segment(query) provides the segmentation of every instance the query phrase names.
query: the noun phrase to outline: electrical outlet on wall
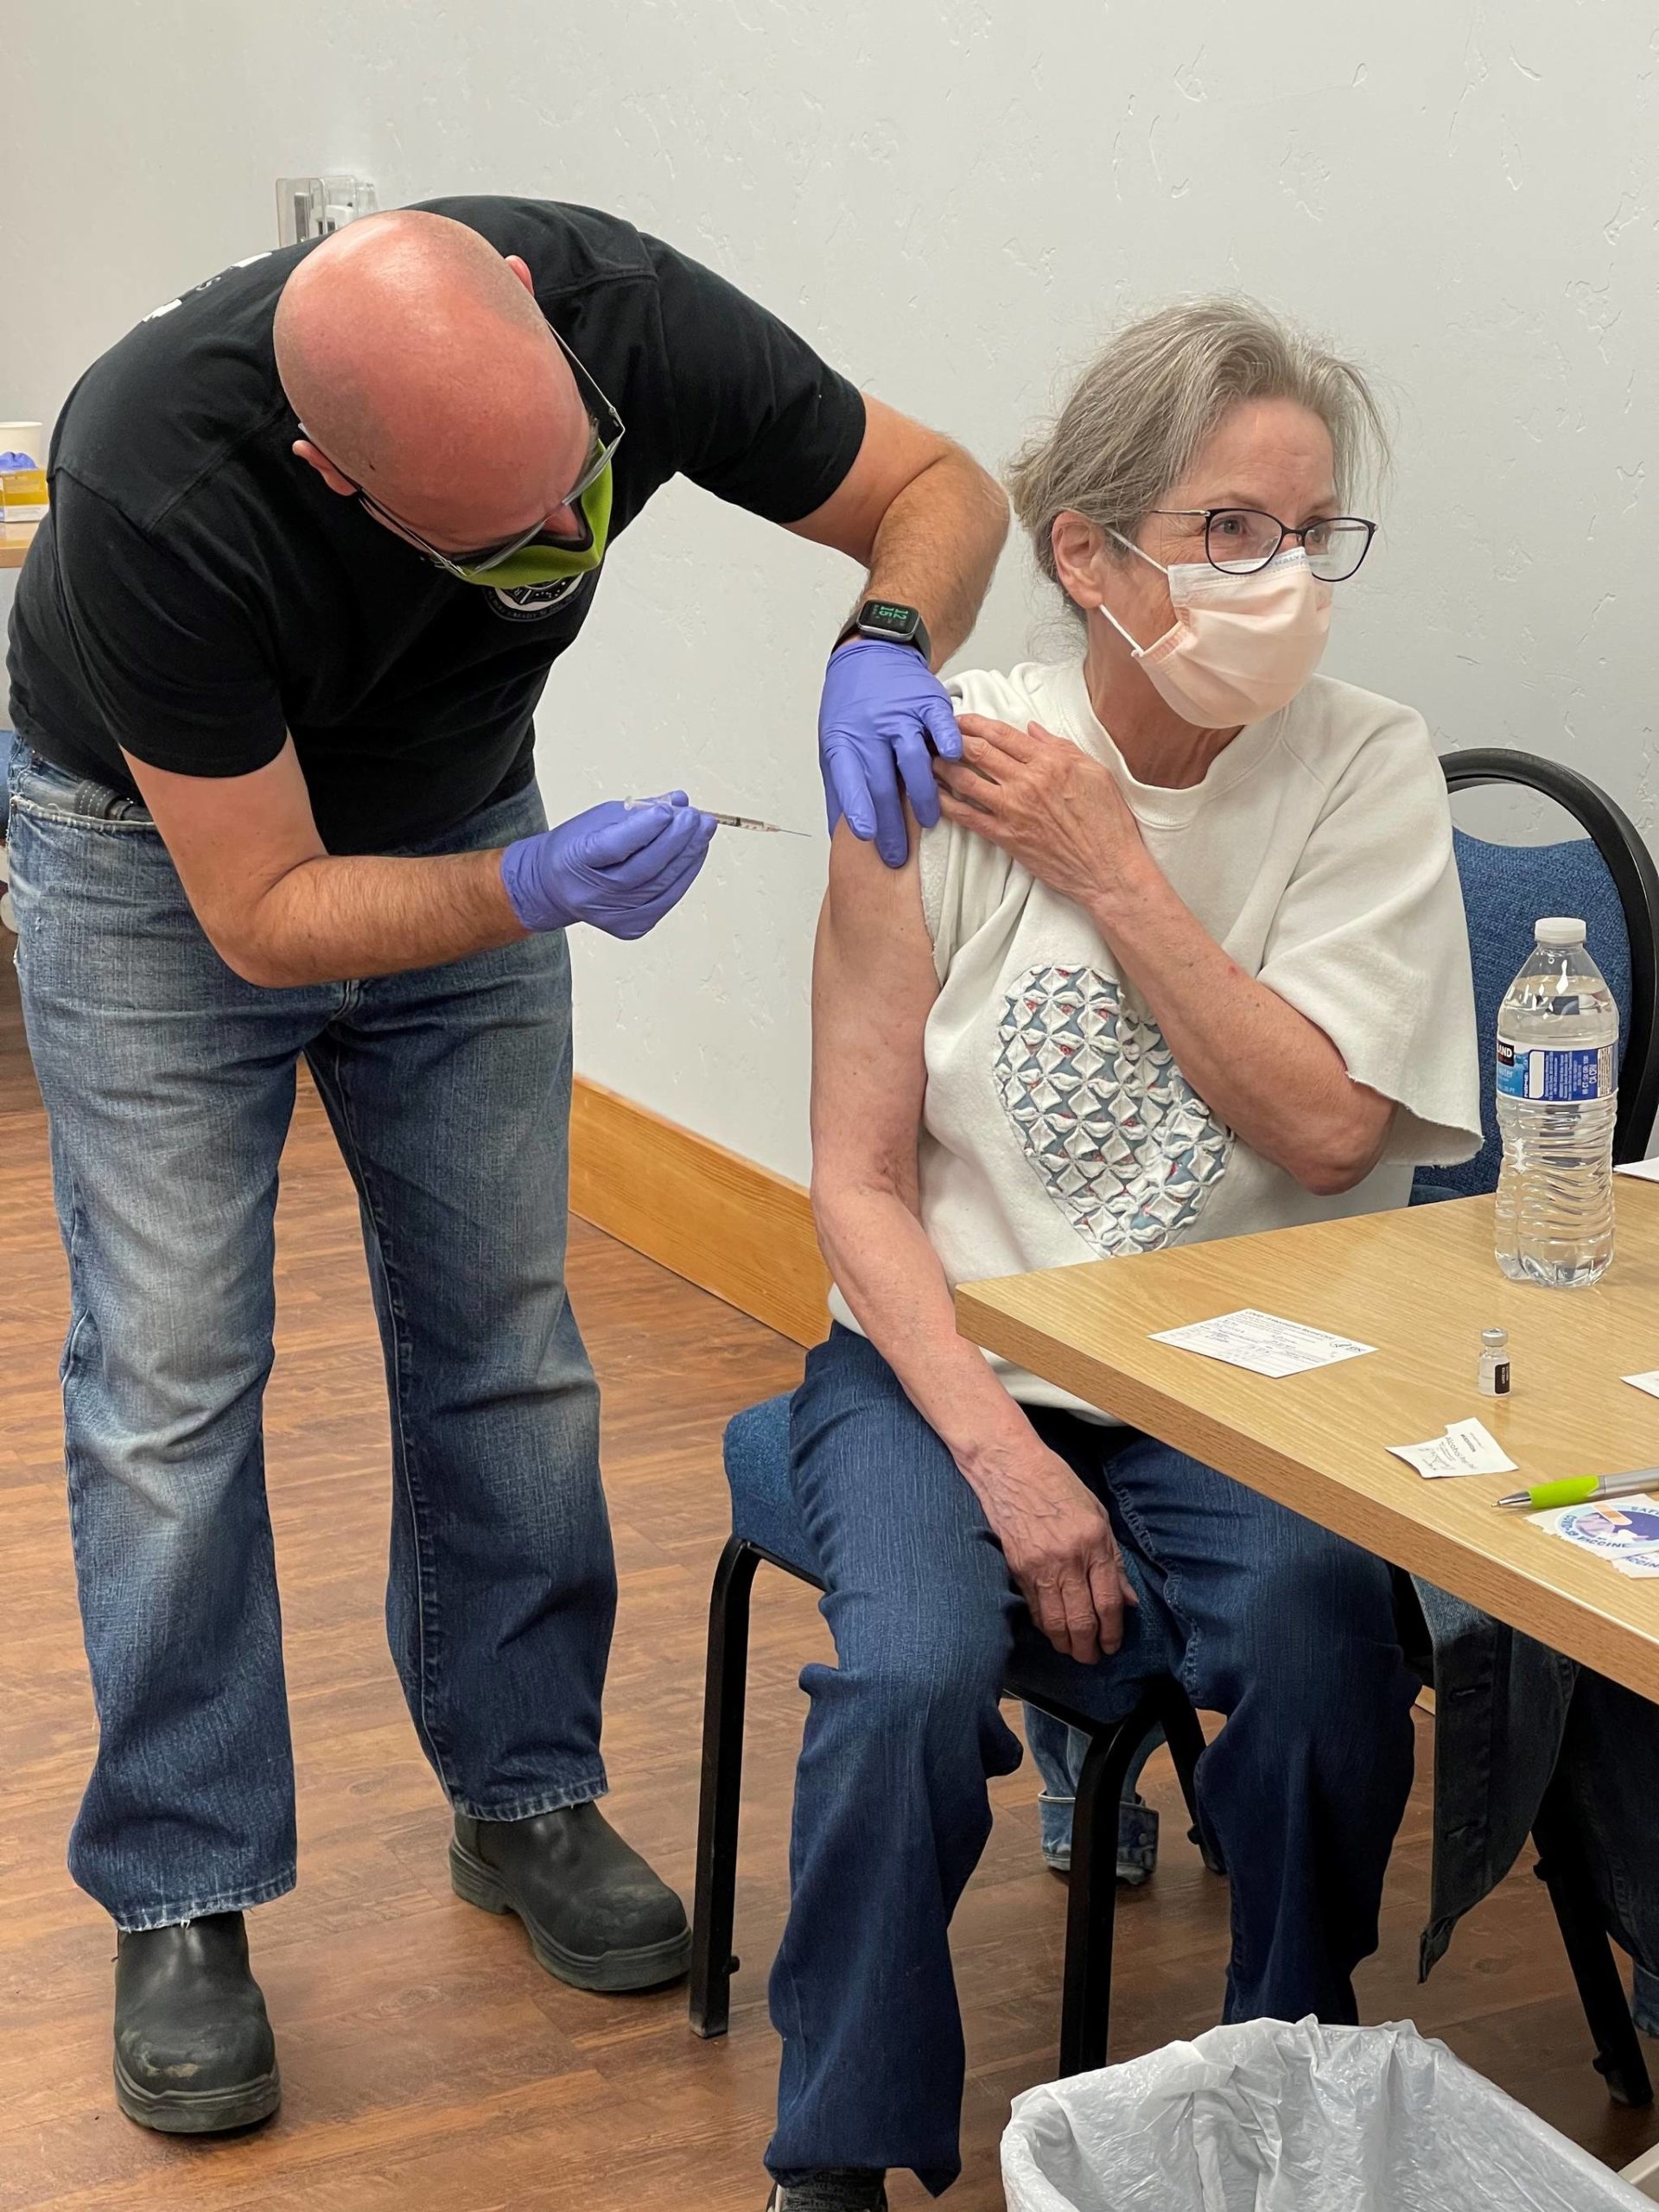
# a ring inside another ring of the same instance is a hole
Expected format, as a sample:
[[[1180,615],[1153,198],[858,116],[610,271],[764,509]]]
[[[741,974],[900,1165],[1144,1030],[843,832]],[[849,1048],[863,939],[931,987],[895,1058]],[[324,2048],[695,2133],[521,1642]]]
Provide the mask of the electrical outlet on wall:
[[[378,200],[374,184],[365,180],[339,175],[285,177],[276,180],[279,243],[285,245],[327,236],[356,218],[377,211]]]

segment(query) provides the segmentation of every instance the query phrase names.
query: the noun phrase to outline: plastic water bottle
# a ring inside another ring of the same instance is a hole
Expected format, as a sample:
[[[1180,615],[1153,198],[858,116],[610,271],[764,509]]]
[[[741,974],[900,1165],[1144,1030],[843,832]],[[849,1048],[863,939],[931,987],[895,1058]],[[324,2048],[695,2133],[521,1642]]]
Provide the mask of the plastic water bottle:
[[[1497,1017],[1496,1100],[1503,1158],[1497,1196],[1496,1255],[1508,1277],[1562,1288],[1594,1283],[1613,1257],[1614,1230],[1611,1147],[1616,1107],[1618,1011],[1611,992],[1585,947],[1586,925],[1578,918],[1539,919],[1535,950],[1510,987]]]

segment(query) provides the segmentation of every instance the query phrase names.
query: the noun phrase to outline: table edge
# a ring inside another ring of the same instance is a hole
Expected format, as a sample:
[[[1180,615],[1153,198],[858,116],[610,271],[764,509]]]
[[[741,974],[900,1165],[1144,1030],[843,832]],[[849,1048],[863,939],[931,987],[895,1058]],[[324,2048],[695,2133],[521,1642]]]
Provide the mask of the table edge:
[[[1326,1486],[1333,1510],[1310,1517],[1386,1560],[1503,1619],[1491,1584],[1508,1597],[1524,1597],[1527,1627],[1510,1626],[1659,1702],[1659,1641],[1647,1645],[1581,1599],[1543,1577],[1548,1558],[1541,1555],[1539,1576],[1472,1547],[1455,1529],[1433,1530],[1378,1499],[1290,1459],[1272,1445],[1248,1437],[1141,1377],[1121,1374],[1100,1353],[1076,1353],[1113,1377],[1113,1413],[1128,1422],[1294,1510],[1306,1513],[1310,1478]],[[959,1286],[955,1295],[958,1329],[971,1341],[1094,1404],[1091,1389],[1076,1389],[1076,1379],[1055,1371],[1055,1353],[1066,1354],[1052,1337],[988,1300],[986,1295],[1014,1278]],[[1251,1464],[1248,1474],[1224,1464],[1242,1449]]]

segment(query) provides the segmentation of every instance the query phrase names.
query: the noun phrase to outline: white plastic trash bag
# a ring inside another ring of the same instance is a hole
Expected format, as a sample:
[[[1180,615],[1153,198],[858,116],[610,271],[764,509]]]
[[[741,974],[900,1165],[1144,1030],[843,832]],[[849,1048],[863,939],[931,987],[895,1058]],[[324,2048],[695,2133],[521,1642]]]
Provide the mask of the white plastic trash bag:
[[[1368,2029],[1323,2026],[1310,2018],[1294,2024],[1265,2020],[1217,2029],[1125,2063],[1030,2090],[1015,2100],[1001,2145],[1008,2212],[1652,2212],[1651,2201],[1407,2023]]]

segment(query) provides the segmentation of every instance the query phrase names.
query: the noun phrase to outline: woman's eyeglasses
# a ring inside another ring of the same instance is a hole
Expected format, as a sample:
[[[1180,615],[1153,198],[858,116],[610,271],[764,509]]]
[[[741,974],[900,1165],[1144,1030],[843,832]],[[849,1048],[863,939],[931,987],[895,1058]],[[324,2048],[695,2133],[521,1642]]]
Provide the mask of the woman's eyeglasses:
[[[1323,518],[1300,528],[1287,526],[1266,512],[1247,508],[1217,508],[1198,510],[1150,511],[1170,518],[1205,519],[1205,556],[1211,564],[1226,575],[1250,574],[1268,565],[1289,539],[1298,541],[1306,551],[1312,571],[1322,581],[1335,582],[1352,576],[1364,560],[1377,527],[1374,522],[1356,517]]]
[[[513,537],[474,551],[443,552],[359,486],[353,485],[356,500],[367,512],[440,569],[462,581],[471,581],[469,572],[486,571],[499,566],[533,542],[548,536],[544,519]],[[568,492],[563,505],[572,507],[610,466],[626,430],[619,414],[550,321],[548,327],[596,407],[589,407],[590,442],[588,457],[578,478]],[[300,434],[309,438],[302,423]]]

